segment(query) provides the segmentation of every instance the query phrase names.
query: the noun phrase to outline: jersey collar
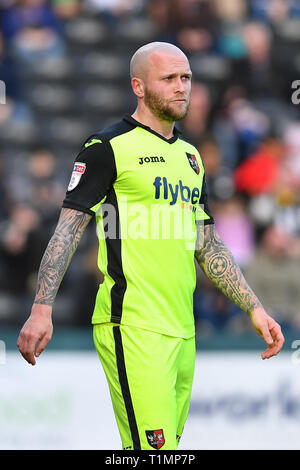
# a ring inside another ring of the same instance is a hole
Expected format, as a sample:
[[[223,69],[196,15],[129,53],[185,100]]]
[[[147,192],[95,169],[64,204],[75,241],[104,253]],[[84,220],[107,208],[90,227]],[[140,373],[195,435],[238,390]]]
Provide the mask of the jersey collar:
[[[174,126],[173,136],[169,139],[166,138],[152,129],[150,127],[143,124],[133,118],[130,114],[126,114],[123,118],[126,122],[128,122],[136,127],[140,127],[147,130],[148,131],[165,141],[171,144],[177,140],[181,132],[175,127]]]

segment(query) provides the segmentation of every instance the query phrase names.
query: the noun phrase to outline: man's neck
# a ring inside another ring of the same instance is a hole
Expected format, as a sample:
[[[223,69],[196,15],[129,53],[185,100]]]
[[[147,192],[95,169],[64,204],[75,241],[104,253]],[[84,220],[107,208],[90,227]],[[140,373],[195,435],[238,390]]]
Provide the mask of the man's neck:
[[[169,139],[173,137],[174,122],[165,121],[161,120],[152,113],[150,112],[144,111],[138,108],[132,115],[133,118],[139,122],[149,127],[156,132],[164,137],[164,138]]]

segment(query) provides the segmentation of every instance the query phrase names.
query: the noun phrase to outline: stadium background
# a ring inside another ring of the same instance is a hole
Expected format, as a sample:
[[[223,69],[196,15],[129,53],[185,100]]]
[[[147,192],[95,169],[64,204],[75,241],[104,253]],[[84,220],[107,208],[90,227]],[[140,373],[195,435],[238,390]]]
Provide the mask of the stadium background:
[[[194,301],[198,352],[194,392],[184,446],[188,448],[262,448],[299,447],[295,436],[299,431],[299,364],[295,342],[300,336],[300,95],[292,84],[300,78],[300,2],[295,0],[65,0],[1,0],[0,5],[1,24],[0,41],[0,77],[6,88],[6,104],[0,104],[0,337],[2,347],[0,416],[3,424],[0,439],[0,448],[89,448],[113,448],[119,445],[105,382],[93,350],[90,321],[96,290],[101,278],[96,266],[97,239],[93,222],[89,225],[62,283],[54,308],[54,336],[36,368],[30,369],[15,350],[18,333],[29,313],[35,292],[37,273],[42,254],[55,228],[74,159],[83,140],[93,132],[119,119],[126,112],[134,112],[135,99],[130,89],[128,64],[133,52],[143,44],[155,40],[172,42],[182,48],[189,58],[194,77],[190,111],[180,127],[186,138],[193,142],[200,151],[206,170],[210,202],[218,231],[243,270],[248,281],[267,309],[281,324],[286,340],[282,356],[263,363],[259,356],[265,344],[254,332],[247,316],[215,289],[199,270]],[[102,427],[95,426],[95,412]],[[103,412],[100,395],[107,414]]]

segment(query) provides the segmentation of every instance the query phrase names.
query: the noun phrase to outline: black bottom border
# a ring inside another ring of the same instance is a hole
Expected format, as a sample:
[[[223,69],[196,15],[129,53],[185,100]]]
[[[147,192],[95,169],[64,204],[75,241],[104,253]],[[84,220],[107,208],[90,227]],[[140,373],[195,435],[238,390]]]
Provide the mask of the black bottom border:
[[[57,465],[57,457],[71,459],[76,457],[76,464],[82,464],[86,467],[87,463],[93,461],[89,459],[95,458],[97,466],[102,465],[104,469],[107,466],[125,466],[128,468],[145,468],[145,465],[163,466],[165,467],[174,466],[198,466],[198,468],[207,468],[211,469],[211,464],[216,463],[224,466],[228,462],[231,468],[236,466],[240,469],[245,467],[245,463],[257,465],[263,464],[265,459],[268,466],[272,462],[278,465],[281,459],[285,466],[289,463],[291,457],[291,464],[300,452],[300,449],[290,450],[281,449],[273,450],[190,450],[165,451],[159,450],[147,451],[103,450],[50,450],[2,450],[3,455],[7,457],[7,462],[11,463],[16,459],[20,459],[23,463],[25,458],[28,458],[28,453],[33,453],[33,460],[38,453],[43,457],[47,457],[47,464],[52,465],[52,456],[53,458],[53,465]]]

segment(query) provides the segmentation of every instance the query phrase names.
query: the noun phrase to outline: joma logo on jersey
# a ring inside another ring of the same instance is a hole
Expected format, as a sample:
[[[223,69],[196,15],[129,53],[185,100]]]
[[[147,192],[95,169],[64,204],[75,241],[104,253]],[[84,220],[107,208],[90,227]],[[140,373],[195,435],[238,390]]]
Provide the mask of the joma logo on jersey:
[[[150,157],[139,157],[139,164],[142,165],[144,163],[163,162],[165,162],[165,159],[161,156],[152,156]]]
[[[155,199],[159,199],[162,197],[166,200],[171,199],[170,205],[174,205],[178,201],[179,193],[182,202],[191,202],[191,204],[195,204],[199,202],[200,198],[200,191],[198,187],[191,188],[183,183],[180,179],[177,185],[173,185],[172,183],[168,183],[167,177],[160,178],[162,177],[157,176],[154,181],[153,184],[155,188]]]

